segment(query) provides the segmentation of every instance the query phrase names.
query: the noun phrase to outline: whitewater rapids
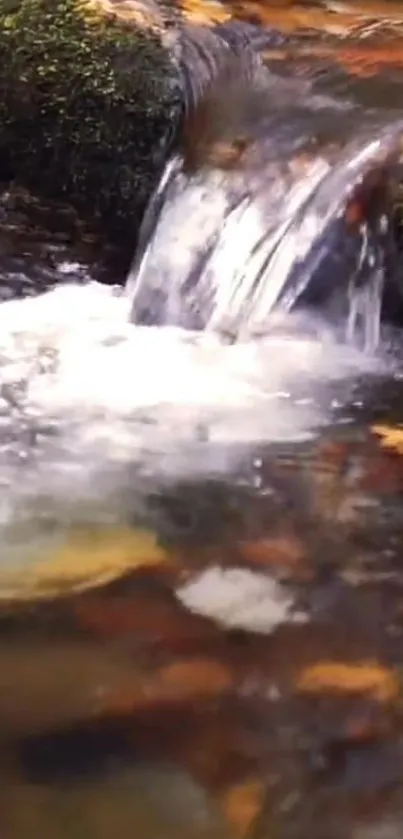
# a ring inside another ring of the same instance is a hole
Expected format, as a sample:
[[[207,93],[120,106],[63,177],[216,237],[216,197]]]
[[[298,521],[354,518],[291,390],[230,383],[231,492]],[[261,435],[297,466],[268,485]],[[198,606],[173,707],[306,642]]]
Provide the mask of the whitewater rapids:
[[[259,441],[273,442],[305,440],[332,417],[332,395],[322,398],[330,381],[351,380],[359,374],[379,370],[379,361],[336,343],[330,334],[320,328],[297,337],[279,325],[268,339],[229,346],[213,334],[189,332],[175,327],[139,327],[127,322],[127,300],[119,290],[89,282],[85,285],[66,284],[37,297],[0,303],[0,556],[10,558],[10,545],[18,553],[53,531],[61,531],[77,524],[119,522],[141,507],[141,499],[151,483],[186,475],[225,474],[235,467],[238,448]]]

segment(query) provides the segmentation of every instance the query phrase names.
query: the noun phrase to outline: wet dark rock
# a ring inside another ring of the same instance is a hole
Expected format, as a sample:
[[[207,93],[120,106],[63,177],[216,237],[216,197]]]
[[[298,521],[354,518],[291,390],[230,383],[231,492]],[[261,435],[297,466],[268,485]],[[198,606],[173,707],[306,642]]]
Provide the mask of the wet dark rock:
[[[0,54],[2,70],[0,74],[0,150],[1,154],[0,177],[6,180],[11,177],[47,196],[67,200],[110,234],[122,239],[129,236],[133,247],[138,224],[156,176],[164,159],[164,147],[174,133],[177,116],[178,96],[174,81],[175,72],[169,55],[155,31],[103,15],[101,3],[98,11],[75,0],[23,0],[13,11],[0,2]]]

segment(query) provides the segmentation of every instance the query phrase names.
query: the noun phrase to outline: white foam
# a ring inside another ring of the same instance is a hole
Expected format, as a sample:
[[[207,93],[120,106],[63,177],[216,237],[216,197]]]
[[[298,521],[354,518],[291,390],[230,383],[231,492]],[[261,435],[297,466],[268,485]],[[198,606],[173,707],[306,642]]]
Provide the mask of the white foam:
[[[65,285],[37,297],[0,304],[0,534],[4,538],[0,556],[9,550],[10,540],[26,544],[38,522],[56,518],[59,526],[81,518],[98,516],[103,520],[125,514],[122,492],[130,505],[143,488],[144,476],[227,469],[231,465],[234,444],[258,441],[301,440],[328,418],[309,391],[310,383],[346,375],[363,363],[360,356],[321,340],[285,337],[278,333],[267,340],[227,346],[213,333],[192,333],[178,328],[138,327],[127,322],[128,301],[118,290],[91,282],[86,285]],[[293,395],[293,384],[306,381],[309,393]]]
[[[258,633],[269,634],[282,624],[293,620],[292,611],[293,601],[282,585],[271,578],[262,574],[239,568],[223,569],[217,566],[209,568],[179,588],[176,593],[178,598],[187,609],[212,620],[225,627],[241,629]],[[303,615],[298,615],[298,621],[302,619]]]

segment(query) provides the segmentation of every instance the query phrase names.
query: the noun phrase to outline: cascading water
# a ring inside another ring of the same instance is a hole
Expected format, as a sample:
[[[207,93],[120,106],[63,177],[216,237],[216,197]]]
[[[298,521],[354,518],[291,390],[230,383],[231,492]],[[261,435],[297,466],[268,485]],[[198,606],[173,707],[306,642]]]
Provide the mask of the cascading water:
[[[341,285],[342,315],[345,319],[351,297],[349,335],[357,334],[370,311],[375,324],[390,240],[387,213],[387,184],[399,164],[400,122],[384,128],[374,119],[357,132],[357,113],[350,103],[339,104],[300,81],[270,76],[253,51],[274,36],[236,28],[191,38],[181,60],[209,65],[196,86],[190,71],[187,84],[191,87],[183,155],[176,154],[168,163],[145,218],[139,246],[125,291],[96,284],[74,265],[60,265],[56,276],[66,284],[33,298],[0,303],[0,563],[23,563],[42,554],[45,545],[63,542],[65,532],[78,523],[121,522],[141,511],[145,486],[179,473],[230,472],[240,448],[261,442],[304,441],[333,416],[333,386],[343,388],[342,399],[350,400],[354,376],[379,370],[379,361],[337,342],[332,331],[318,319],[300,319],[297,312],[289,312],[300,299],[329,297]],[[367,332],[366,344],[376,344],[377,326]]]
[[[334,303],[333,315],[344,319],[348,341],[362,339],[368,350],[375,350],[378,341],[385,262],[393,245],[390,227],[391,183],[398,178],[403,122],[388,125],[357,107],[321,95],[297,80],[274,78],[252,51],[253,35],[243,32],[242,45],[246,53],[244,75],[239,60],[239,29],[221,31],[202,40],[199,31],[193,50],[199,53],[194,69],[201,85],[197,89],[188,66],[185,80],[193,106],[199,96],[202,118],[193,117],[193,142],[202,146],[206,114],[220,122],[220,109],[225,115],[225,123],[218,126],[218,139],[209,123],[210,137],[196,168],[189,167],[186,154],[174,157],[168,164],[147,215],[140,245],[127,282],[126,293],[132,303],[131,318],[136,323],[172,324],[227,333],[239,339],[267,330],[269,316],[276,310],[288,311],[301,301],[315,297]],[[359,207],[361,215],[352,219],[350,207]],[[223,70],[216,57],[221,43]],[[204,66],[200,57],[200,41],[204,42]]]

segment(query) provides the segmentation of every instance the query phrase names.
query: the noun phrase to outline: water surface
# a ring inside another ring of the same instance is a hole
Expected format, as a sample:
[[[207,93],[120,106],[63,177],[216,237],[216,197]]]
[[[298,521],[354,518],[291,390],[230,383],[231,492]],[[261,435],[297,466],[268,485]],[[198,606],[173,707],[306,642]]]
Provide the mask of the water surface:
[[[225,336],[182,328],[130,325],[120,268],[105,269],[96,243],[72,247],[71,240],[37,231],[7,206],[1,235],[0,374],[0,579],[2,600],[0,619],[0,825],[6,839],[105,839],[113,836],[293,839],[395,839],[402,832],[402,481],[403,419],[401,334],[385,327],[376,354],[349,346],[322,316],[277,318],[266,335],[234,344]]]

